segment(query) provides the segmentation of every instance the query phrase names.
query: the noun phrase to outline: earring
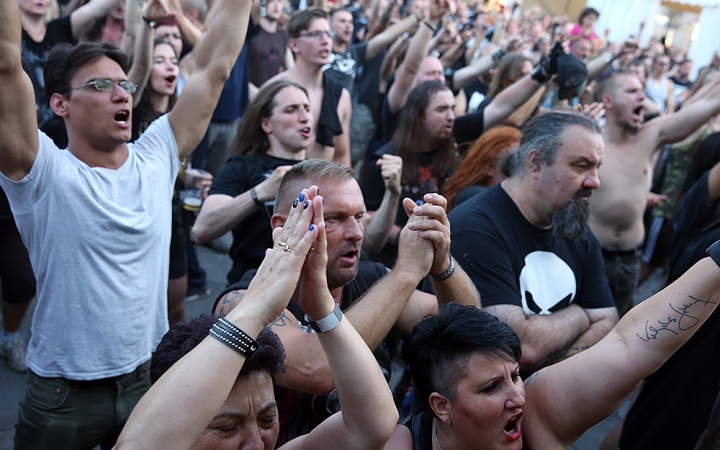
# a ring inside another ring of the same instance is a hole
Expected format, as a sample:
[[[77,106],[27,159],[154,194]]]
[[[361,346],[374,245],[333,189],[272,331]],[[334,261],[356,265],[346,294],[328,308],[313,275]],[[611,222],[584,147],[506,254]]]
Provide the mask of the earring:
[[[446,425],[450,425],[452,424],[452,420],[450,419],[451,418],[447,419],[446,423],[448,424]]]

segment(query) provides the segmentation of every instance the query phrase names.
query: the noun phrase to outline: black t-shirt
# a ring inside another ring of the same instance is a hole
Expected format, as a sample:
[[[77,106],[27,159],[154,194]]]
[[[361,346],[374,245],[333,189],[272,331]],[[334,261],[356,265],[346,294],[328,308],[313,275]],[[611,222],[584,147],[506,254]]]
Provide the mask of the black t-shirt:
[[[330,62],[323,67],[324,72],[327,77],[342,85],[350,94],[354,96],[354,85],[358,67],[365,64],[365,54],[367,43],[360,43],[352,46],[343,54],[332,51],[331,55]]]
[[[270,221],[274,200],[265,202],[265,208],[258,208],[237,225],[232,231],[234,239],[230,251],[230,256],[233,261],[233,266],[227,276],[228,284],[236,283],[246,271],[259,267],[264,257],[265,250],[273,245]],[[221,194],[235,197],[247,191],[271,176],[275,168],[284,165],[293,165],[299,161],[279,158],[265,154],[248,157],[237,155],[230,157],[214,179],[208,195]]]
[[[286,32],[283,28],[278,27],[275,33],[270,33],[264,30],[261,26],[257,26],[256,33],[249,39],[248,52],[250,73],[249,74],[251,83],[259,88],[268,80],[279,73],[284,62],[285,54],[287,50],[287,36]]]
[[[658,371],[646,378],[639,396],[627,415],[620,441],[620,447],[624,450],[636,450],[654,448],[693,449],[707,424],[716,398],[720,390],[720,310],[716,310],[705,323]],[[671,272],[671,282],[704,256],[705,249],[720,237],[718,202],[710,204],[707,191],[708,173],[705,173],[686,194],[676,217],[676,231],[673,247],[674,257],[677,261]]]
[[[708,186],[709,170],[697,180],[686,193],[677,211],[674,226],[671,253],[670,267],[668,283],[672,283],[703,257],[707,248],[720,238],[720,200],[710,203],[709,199]]]
[[[400,199],[410,198],[419,205],[425,204],[423,198],[425,194],[440,192],[445,182],[452,173],[448,173],[441,177],[433,176],[433,164],[439,151],[446,150],[438,150],[430,152],[417,154],[419,164],[417,178],[401,185]],[[397,154],[394,143],[390,142],[382,147],[369,158],[365,165],[363,176],[361,180],[361,186],[367,211],[376,211],[380,207],[385,191],[385,186],[381,173],[381,168],[375,164],[385,154]],[[393,265],[397,256],[397,247],[394,242],[386,244],[380,253],[371,255],[371,259],[382,263],[389,267]],[[401,201],[398,204],[394,224],[404,228],[408,218]]]
[[[453,138],[458,144],[462,144],[471,142],[478,138],[484,131],[484,110],[484,106],[478,108],[476,112],[462,116],[456,118],[453,127]],[[381,114],[382,135],[384,143],[390,142],[399,125],[399,120],[402,109],[394,113],[390,110],[387,95],[384,99]]]
[[[574,241],[561,240],[553,236],[552,230],[538,227],[529,222],[499,184],[488,190],[486,194],[468,200],[451,211],[449,217],[451,224],[451,253],[474,282],[480,293],[483,306],[506,304],[522,306],[526,314],[550,314],[575,303],[584,308],[601,308],[615,306],[608,284],[599,244],[594,235],[588,230],[582,238]]]
[[[61,149],[67,146],[67,138],[63,123],[52,111],[45,91],[44,66],[51,49],[56,45],[62,43],[75,44],[69,15],[52,21],[48,22],[45,37],[41,42],[34,41],[26,31],[22,29],[22,52],[21,59],[23,68],[30,78],[34,89],[36,102],[38,125]]]
[[[308,433],[331,414],[325,409],[328,405],[328,396],[318,396],[291,390],[276,386],[275,391],[280,418],[280,431],[277,446],[281,445],[294,438]],[[387,268],[381,264],[365,261],[360,261],[357,277],[343,288],[341,308],[344,312],[380,279],[387,274]],[[389,381],[391,363],[390,352],[388,343],[384,341],[373,353]],[[219,299],[232,290],[242,290],[247,289],[256,273],[255,268],[244,274],[240,281],[226,288],[218,297],[213,306],[213,312]],[[314,332],[309,325],[309,320],[305,314],[292,299],[287,307],[298,320],[300,326],[310,333]]]

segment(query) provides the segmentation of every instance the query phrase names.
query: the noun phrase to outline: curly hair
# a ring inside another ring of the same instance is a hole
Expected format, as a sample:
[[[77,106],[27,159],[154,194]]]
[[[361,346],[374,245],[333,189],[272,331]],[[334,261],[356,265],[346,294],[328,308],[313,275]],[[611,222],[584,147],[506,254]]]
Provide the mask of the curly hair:
[[[520,142],[521,132],[515,127],[501,125],[496,126],[485,132],[474,142],[455,172],[444,185],[442,193],[446,198],[448,203],[448,211],[453,207],[457,195],[464,189],[473,185],[481,185],[488,187],[493,173],[498,165],[503,153]]]
[[[174,325],[163,337],[152,356],[150,372],[153,384],[174,364],[193,349],[209,335],[209,330],[219,318],[208,314],[204,314],[187,322]],[[277,335],[268,328],[264,328],[256,339],[259,345],[258,349],[251,357],[246,359],[241,370],[240,375],[261,371],[268,373],[274,381],[277,375],[284,370],[285,353],[283,346]]]

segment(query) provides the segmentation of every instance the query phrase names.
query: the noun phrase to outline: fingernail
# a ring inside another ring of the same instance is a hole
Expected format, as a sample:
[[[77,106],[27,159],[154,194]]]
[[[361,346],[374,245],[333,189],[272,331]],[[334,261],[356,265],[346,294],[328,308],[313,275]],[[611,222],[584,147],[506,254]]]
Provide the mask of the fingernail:
[[[422,213],[422,209],[420,207],[416,207],[418,208],[415,208],[413,212],[417,215],[417,214],[421,214]]]
[[[324,206],[324,198],[325,197],[321,198],[322,203]]]
[[[307,208],[309,204],[308,200],[307,202],[306,200],[304,203],[304,209],[308,209]]]
[[[295,199],[293,202],[293,208],[297,207],[298,201],[298,199]]]
[[[299,201],[301,201],[301,203],[304,199],[305,198],[304,193],[301,193],[299,196]]]
[[[316,228],[315,227],[314,224],[311,224],[309,230],[312,231]]]

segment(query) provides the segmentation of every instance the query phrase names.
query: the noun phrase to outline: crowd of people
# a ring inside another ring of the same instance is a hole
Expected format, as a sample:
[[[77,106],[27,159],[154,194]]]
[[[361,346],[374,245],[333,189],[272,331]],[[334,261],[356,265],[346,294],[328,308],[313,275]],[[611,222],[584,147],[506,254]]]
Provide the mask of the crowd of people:
[[[409,449],[566,448],[630,397],[631,405],[620,428],[608,436],[603,448],[716,448],[720,443],[720,313],[715,311],[720,290],[720,67],[720,52],[691,80],[693,64],[683,52],[654,38],[641,47],[644,24],[623,42],[611,42],[594,28],[601,11],[586,7],[574,21],[515,3],[450,0],[351,0],[347,5],[321,0],[0,0],[0,268],[2,323],[0,354],[15,371],[29,373],[26,395],[20,406],[14,441],[15,449],[208,448]],[[186,317],[184,303],[210,295],[194,246],[206,244],[228,253],[233,264],[211,310],[198,318]],[[637,305],[633,293],[659,267],[664,273],[663,290]],[[20,326],[32,297],[37,297],[29,343],[20,338]]]

